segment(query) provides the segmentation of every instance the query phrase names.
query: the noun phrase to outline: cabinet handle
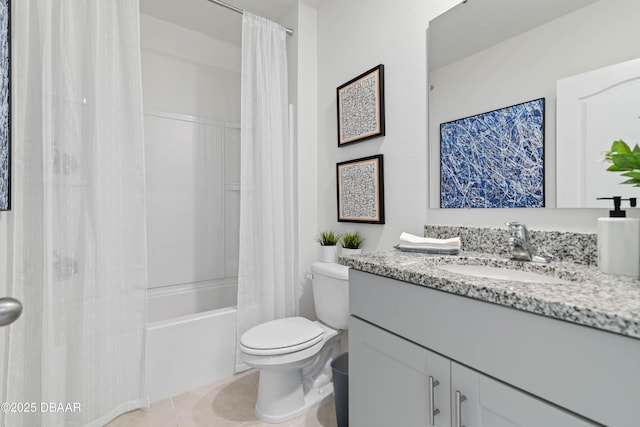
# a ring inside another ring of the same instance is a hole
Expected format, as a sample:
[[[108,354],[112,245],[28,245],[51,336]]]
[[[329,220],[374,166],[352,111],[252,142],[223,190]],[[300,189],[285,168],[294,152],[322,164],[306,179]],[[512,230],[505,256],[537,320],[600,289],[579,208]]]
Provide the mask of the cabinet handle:
[[[435,426],[435,415],[438,415],[441,411],[433,406],[435,406],[434,399],[434,388],[439,385],[439,381],[434,380],[433,376],[429,376],[429,426]]]
[[[464,395],[459,392],[461,391],[456,391],[455,399],[456,401],[456,409],[455,407],[456,415],[456,427],[463,427],[461,417],[462,417],[461,404],[467,399]]]

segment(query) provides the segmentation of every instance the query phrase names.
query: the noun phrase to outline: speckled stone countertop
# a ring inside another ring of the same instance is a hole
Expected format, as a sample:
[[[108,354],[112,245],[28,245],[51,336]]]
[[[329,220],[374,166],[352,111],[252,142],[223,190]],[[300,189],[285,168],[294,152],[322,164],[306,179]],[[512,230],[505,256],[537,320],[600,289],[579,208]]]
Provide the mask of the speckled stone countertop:
[[[340,263],[358,270],[439,290],[591,327],[631,337],[640,339],[640,280],[601,273],[596,267],[567,262],[552,262],[547,264],[513,261],[496,254],[462,251],[458,256],[417,254],[392,250],[339,258]],[[527,283],[477,277],[446,271],[437,267],[446,264],[482,265],[534,272],[563,279],[565,283]]]

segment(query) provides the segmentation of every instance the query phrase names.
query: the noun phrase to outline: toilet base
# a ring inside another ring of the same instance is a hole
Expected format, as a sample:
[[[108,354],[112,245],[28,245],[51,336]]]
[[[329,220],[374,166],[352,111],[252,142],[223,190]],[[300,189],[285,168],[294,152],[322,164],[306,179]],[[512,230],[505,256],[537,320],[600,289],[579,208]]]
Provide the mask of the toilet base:
[[[283,407],[290,406],[297,409],[291,409],[285,412],[274,411],[275,407],[274,402],[268,402],[272,405],[262,404],[259,399],[256,405],[255,410],[256,417],[262,421],[276,424],[283,423],[303,415],[309,411],[326,403],[331,397],[333,393],[333,383],[329,383],[320,388],[311,390],[307,393],[301,395],[302,390],[295,390],[291,395],[287,396],[280,395],[281,399],[280,403]],[[263,372],[261,372],[260,385],[264,384],[263,379]],[[269,413],[263,412],[260,408],[269,408]],[[272,395],[267,392],[262,395],[267,396]]]
[[[340,337],[336,331],[326,334],[330,336],[316,355],[295,363],[260,368],[260,374],[255,414],[259,420],[269,423],[282,423],[298,417],[315,408],[327,402],[333,394],[332,374],[330,365],[333,358],[338,355]]]

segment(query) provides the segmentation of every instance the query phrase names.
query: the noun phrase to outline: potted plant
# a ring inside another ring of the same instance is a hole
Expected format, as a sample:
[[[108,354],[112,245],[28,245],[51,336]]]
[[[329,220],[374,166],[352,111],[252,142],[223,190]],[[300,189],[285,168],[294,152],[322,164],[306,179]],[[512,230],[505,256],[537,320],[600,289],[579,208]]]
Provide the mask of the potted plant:
[[[342,255],[348,256],[349,255],[359,254],[362,253],[362,249],[360,247],[364,239],[361,236],[358,231],[351,233],[345,233],[342,237]]]
[[[604,153],[606,160],[613,164],[606,170],[614,172],[625,172],[620,175],[630,178],[621,183],[623,184],[630,184],[636,187],[640,187],[640,147],[636,144],[632,150],[623,140],[618,140],[613,142],[611,149]]]
[[[334,263],[337,261],[337,244],[341,237],[340,235],[335,233],[331,230],[327,230],[320,233],[320,237],[318,240],[321,246],[321,262]]]

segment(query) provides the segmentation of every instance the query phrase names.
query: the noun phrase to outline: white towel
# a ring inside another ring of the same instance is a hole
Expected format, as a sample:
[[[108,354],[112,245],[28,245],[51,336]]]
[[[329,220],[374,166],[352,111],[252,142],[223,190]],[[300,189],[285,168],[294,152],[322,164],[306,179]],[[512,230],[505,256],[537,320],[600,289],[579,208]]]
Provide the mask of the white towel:
[[[442,239],[422,237],[403,232],[400,237],[400,246],[405,247],[425,248],[432,249],[461,249],[461,242],[460,237],[456,237],[447,239]]]

